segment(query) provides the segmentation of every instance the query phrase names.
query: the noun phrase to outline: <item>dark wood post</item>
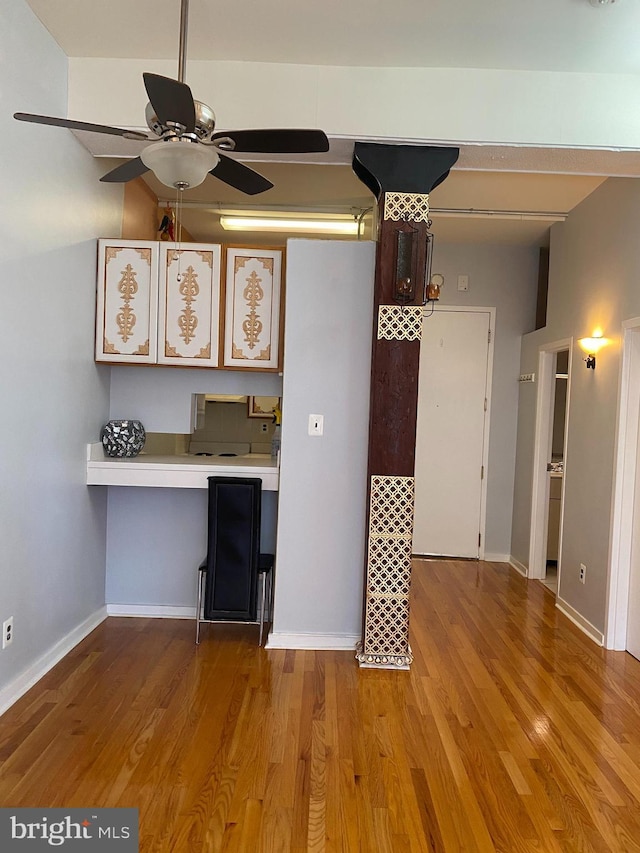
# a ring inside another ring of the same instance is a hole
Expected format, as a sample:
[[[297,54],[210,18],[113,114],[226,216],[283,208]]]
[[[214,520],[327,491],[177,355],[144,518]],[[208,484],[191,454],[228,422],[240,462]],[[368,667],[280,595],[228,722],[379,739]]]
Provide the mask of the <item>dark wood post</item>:
[[[355,143],[353,167],[356,174],[373,191],[378,200],[380,222],[376,260],[368,467],[369,486],[363,638],[356,655],[362,667],[409,668],[412,658],[408,636],[413,525],[415,450],[420,342],[429,266],[429,192],[446,178],[459,153],[457,148]]]

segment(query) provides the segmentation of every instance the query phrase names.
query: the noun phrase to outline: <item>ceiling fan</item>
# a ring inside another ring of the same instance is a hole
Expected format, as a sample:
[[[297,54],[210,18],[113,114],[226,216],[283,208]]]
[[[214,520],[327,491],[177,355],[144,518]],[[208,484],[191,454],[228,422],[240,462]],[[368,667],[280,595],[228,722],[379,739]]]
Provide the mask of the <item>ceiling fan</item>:
[[[189,0],[181,0],[178,80],[151,73],[142,74],[149,101],[145,113],[146,123],[157,139],[142,150],[140,155],[115,168],[99,179],[104,182],[127,182],[151,170],[163,184],[181,190],[200,185],[209,174],[250,196],[269,190],[274,184],[257,172],[222,152],[244,152],[280,154],[325,152],[329,150],[329,141],[323,131],[308,129],[264,129],[215,132],[215,114],[208,105],[194,99],[190,88],[184,81],[185,74]],[[17,120],[113,135],[135,140],[153,140],[146,133],[74,120],[18,112],[13,115]]]

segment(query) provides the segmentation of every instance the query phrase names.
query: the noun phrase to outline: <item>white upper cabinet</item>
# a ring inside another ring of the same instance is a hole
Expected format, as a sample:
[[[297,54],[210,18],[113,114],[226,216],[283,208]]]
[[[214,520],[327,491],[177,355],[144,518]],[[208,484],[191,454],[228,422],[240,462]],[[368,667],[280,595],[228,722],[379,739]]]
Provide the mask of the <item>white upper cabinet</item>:
[[[159,331],[158,364],[215,367],[219,364],[219,303],[221,256],[220,246],[190,243],[177,248],[175,244],[161,243],[160,248],[160,267],[158,324]]]
[[[280,369],[280,300],[283,253],[281,249],[237,248],[226,248],[224,362],[225,367],[266,370]]]
[[[156,346],[158,282],[157,261],[157,243],[148,241],[100,240],[98,265],[96,341],[96,360],[109,362],[156,363]]]
[[[283,249],[227,248],[224,277],[221,245],[104,239],[99,242],[96,333],[96,362],[155,364],[192,367],[281,370],[281,286],[283,259]],[[221,305],[221,278],[225,279],[225,298]]]

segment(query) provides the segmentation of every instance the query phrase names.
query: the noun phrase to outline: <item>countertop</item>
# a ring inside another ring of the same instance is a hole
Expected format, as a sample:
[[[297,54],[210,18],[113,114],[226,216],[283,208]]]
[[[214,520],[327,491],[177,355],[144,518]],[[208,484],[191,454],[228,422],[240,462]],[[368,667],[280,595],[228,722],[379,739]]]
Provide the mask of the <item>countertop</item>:
[[[87,485],[104,485],[179,488],[208,488],[208,476],[251,477],[261,478],[263,490],[277,491],[279,484],[279,463],[267,454],[251,453],[233,457],[180,455],[156,455],[141,453],[137,457],[115,458],[106,456],[101,443],[87,444]]]

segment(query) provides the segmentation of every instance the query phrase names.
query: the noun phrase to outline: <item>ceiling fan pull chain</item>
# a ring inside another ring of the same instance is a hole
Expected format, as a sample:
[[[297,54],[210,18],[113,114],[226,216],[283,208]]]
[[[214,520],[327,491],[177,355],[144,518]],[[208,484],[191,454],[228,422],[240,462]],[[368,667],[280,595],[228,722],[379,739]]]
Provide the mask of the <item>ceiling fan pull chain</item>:
[[[180,283],[182,278],[181,273],[181,252],[182,230],[182,192],[180,189],[176,189],[176,227],[177,249],[178,268],[177,277],[177,282]]]

